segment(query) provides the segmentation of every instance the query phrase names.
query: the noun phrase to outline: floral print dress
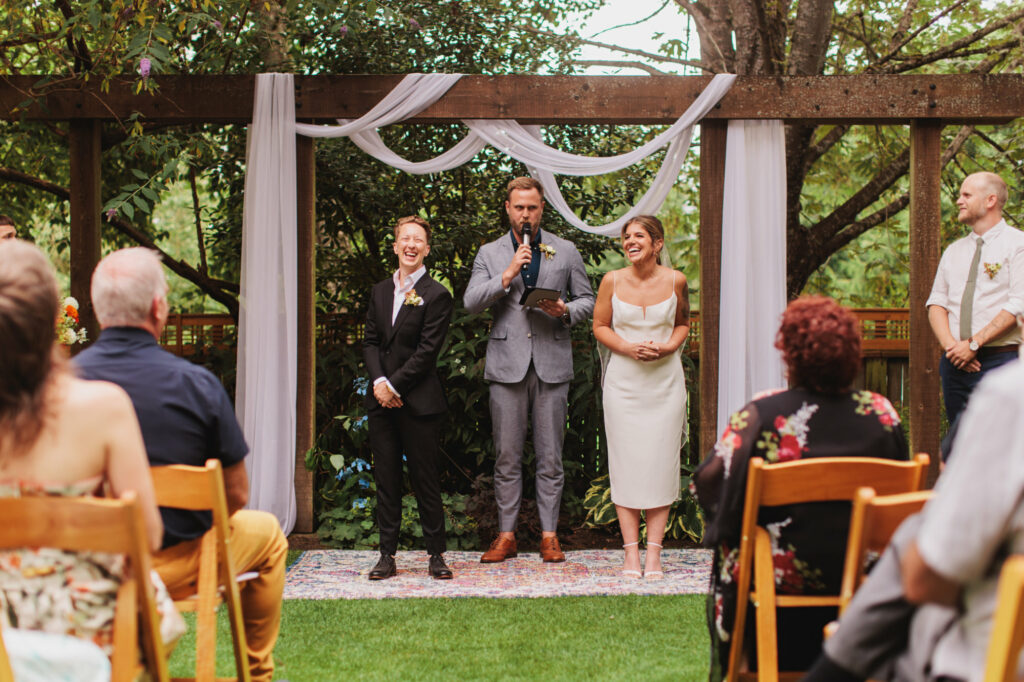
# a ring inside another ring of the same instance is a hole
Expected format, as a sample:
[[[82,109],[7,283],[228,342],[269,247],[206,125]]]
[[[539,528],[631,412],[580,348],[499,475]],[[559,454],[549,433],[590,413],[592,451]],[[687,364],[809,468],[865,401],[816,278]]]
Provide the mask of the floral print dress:
[[[125,574],[126,560],[124,556],[97,552],[72,552],[51,548],[0,551],[0,626],[68,635],[92,641],[109,656],[113,647],[113,629],[118,589]],[[105,478],[98,476],[74,484],[46,485],[16,481],[0,482],[0,497],[49,496],[105,496]],[[186,625],[155,571],[151,573],[162,638],[170,648],[184,632]]]
[[[729,426],[694,475],[691,488],[706,516],[704,546],[714,550],[711,590],[708,603],[708,623],[712,645],[711,680],[721,679],[727,662],[736,604],[737,557],[749,459],[758,456],[772,463],[817,457],[866,456],[905,460],[909,454],[898,415],[885,397],[866,390],[827,395],[798,388],[760,395],[731,416]],[[833,594],[839,592],[848,528],[850,505],[844,501],[762,508],[758,521],[771,535],[777,590],[782,594]],[[778,613],[780,669],[804,670],[821,649],[821,625],[835,617],[835,609],[784,609]],[[745,646],[752,648],[752,631],[747,631]],[[752,627],[754,618],[748,616],[747,625]]]

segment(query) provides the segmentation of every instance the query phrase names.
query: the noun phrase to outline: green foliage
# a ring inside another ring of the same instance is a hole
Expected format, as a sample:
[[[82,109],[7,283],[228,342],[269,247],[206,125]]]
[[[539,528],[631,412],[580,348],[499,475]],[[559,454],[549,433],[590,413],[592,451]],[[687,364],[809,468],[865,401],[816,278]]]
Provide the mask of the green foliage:
[[[684,465],[681,480],[682,497],[671,505],[664,537],[676,539],[685,538],[698,543],[703,536],[703,520],[696,502],[689,490],[692,472],[691,468]],[[609,476],[605,474],[593,480],[582,503],[587,513],[584,525],[591,527],[605,526],[617,522],[615,506],[611,499],[610,481]],[[646,516],[641,519],[640,536],[642,540],[647,537]]]
[[[356,459],[346,468],[343,455],[320,451],[315,448],[306,454],[306,465],[311,468],[333,468],[336,473],[331,483],[321,486],[318,492],[324,503],[319,519],[318,535],[321,541],[328,546],[349,549],[376,549],[380,540],[376,522],[376,487],[369,465],[365,460]],[[466,495],[457,493],[451,494],[444,492],[442,498],[446,519],[447,548],[451,550],[475,549],[479,543],[474,522],[466,514]],[[416,502],[412,494],[403,495],[398,549],[413,549],[421,547],[423,535]],[[354,430],[365,432],[365,417],[362,424],[348,424]]]

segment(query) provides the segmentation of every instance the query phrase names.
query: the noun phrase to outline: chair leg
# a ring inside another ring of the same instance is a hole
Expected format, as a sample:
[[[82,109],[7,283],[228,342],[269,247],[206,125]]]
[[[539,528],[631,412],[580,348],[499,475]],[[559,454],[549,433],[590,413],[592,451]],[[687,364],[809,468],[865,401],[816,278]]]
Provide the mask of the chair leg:
[[[756,596],[756,640],[758,667],[758,677],[761,682],[778,682],[777,632],[774,565],[772,558],[770,537],[765,529],[758,527],[755,532],[754,557],[754,581]]]
[[[216,541],[212,530],[204,536],[201,542],[198,584],[198,599],[196,619],[197,624],[196,677],[197,682],[214,682],[216,661],[216,609],[218,600],[217,579],[217,564]]]

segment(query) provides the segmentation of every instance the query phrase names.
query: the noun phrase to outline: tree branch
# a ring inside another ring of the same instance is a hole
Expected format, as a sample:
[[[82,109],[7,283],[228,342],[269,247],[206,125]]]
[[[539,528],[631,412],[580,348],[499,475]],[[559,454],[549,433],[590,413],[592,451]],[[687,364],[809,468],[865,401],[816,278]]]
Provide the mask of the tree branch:
[[[661,71],[649,65],[639,62],[608,60],[577,60],[572,63],[581,67],[597,66],[604,66],[624,68],[633,68],[642,70],[652,75],[669,75],[667,72]]]
[[[694,67],[707,71],[711,71],[699,62],[669,57],[643,51],[585,39],[577,36],[569,36],[524,25],[523,30],[534,34],[563,39],[570,39],[579,43],[594,46],[638,56],[655,61]]]
[[[161,254],[164,264],[173,272],[192,283],[212,298],[225,306],[234,318],[238,320],[238,302],[236,297],[228,293],[228,289],[238,286],[219,280],[213,280],[186,263],[171,256],[161,248],[147,235],[119,216],[112,219],[104,217],[111,226],[140,245],[157,251]],[[10,168],[0,167],[0,179],[18,183],[53,194],[63,200],[69,200],[70,192],[67,188]]]

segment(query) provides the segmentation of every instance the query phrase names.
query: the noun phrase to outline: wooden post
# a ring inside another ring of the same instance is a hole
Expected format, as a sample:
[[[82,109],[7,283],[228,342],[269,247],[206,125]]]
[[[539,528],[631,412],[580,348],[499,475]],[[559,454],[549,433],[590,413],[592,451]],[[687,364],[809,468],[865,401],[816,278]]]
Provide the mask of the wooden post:
[[[717,437],[717,410],[718,392],[722,225],[727,131],[727,120],[705,120],[701,122],[700,163],[700,221],[699,250],[700,258],[699,307],[701,335],[699,357],[699,390],[700,408],[699,446],[701,456],[710,450]]]
[[[78,300],[81,324],[87,329],[90,342],[98,337],[99,330],[90,296],[90,284],[92,273],[100,259],[101,251],[101,232],[100,225],[102,204],[100,199],[101,167],[100,121],[83,119],[69,121],[70,193],[70,294]],[[75,345],[74,350],[80,350],[83,346]]]
[[[313,531],[313,474],[305,467],[305,453],[314,445],[315,427],[316,361],[315,257],[316,239],[315,192],[315,144],[312,138],[299,135],[296,137],[297,205],[297,367],[295,471],[294,480],[296,500],[296,520],[294,532],[309,533]]]
[[[914,121],[911,125],[910,200],[910,348],[909,355],[910,377],[910,404],[911,452],[926,452],[932,457],[929,478],[932,482],[938,473],[940,432],[940,409],[939,348],[930,327],[925,303],[929,295],[940,257],[941,195],[941,124],[933,121]]]

